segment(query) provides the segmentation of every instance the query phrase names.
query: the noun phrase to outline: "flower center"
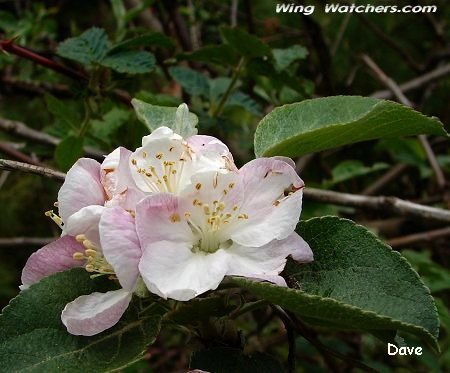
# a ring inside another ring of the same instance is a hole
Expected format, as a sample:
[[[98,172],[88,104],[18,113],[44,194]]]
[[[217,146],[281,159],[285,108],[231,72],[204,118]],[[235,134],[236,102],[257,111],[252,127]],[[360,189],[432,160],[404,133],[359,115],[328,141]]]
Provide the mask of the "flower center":
[[[186,211],[185,216],[189,225],[197,240],[192,249],[193,252],[213,253],[220,249],[227,249],[232,245],[232,241],[229,237],[230,226],[234,225],[240,220],[246,220],[249,218],[247,214],[241,213],[239,205],[228,206],[222,201],[216,200],[209,204],[205,203],[198,199],[194,199],[192,203],[195,208],[191,213]],[[230,184],[229,189],[233,188],[233,184]]]
[[[152,192],[158,193],[161,192],[175,193],[179,191],[182,183],[185,165],[188,160],[192,160],[192,151],[187,144],[183,141],[181,152],[178,147],[172,146],[168,147],[165,153],[161,151],[151,155],[147,152],[143,151],[136,155],[131,161],[132,165],[136,168],[137,173],[141,175],[144,181]]]

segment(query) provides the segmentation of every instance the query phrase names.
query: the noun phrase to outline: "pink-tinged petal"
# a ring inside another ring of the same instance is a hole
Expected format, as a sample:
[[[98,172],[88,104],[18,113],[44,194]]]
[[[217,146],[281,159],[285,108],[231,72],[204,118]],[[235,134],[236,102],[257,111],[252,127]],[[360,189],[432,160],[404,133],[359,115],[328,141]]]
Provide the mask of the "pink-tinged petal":
[[[248,163],[239,170],[241,180],[244,190],[244,200],[240,208],[240,213],[245,213],[248,217],[236,229],[231,236],[234,241],[245,246],[262,246],[275,239],[280,240],[285,238],[294,231],[300,217],[302,202],[302,189],[304,184],[295,171],[289,164],[283,161],[271,158],[259,158]]]
[[[100,248],[99,225],[100,218],[102,214],[106,209],[104,206],[94,205],[85,207],[80,210],[69,217],[63,228],[64,232],[72,236],[76,236],[80,234],[84,234],[88,240],[92,242],[96,247]]]
[[[189,146],[196,154],[196,171],[199,172],[222,169],[232,171],[237,171],[237,168],[234,163],[233,157],[227,146],[215,137],[203,135],[195,135],[190,137],[186,140]]]
[[[136,230],[143,249],[154,242],[164,240],[176,242],[194,242],[194,236],[191,229],[187,223],[184,213],[188,210],[180,204],[184,203],[177,197],[171,194],[161,193],[146,198],[139,202],[136,208]]]
[[[118,322],[130,303],[133,294],[123,289],[112,291],[104,293],[95,293],[81,296],[66,305],[61,315],[61,320],[66,327],[69,333],[75,335],[92,336],[112,327]]]
[[[100,180],[100,164],[94,160],[86,158],[81,158],[71,167],[66,176],[65,181],[58,193],[58,204],[59,214],[65,224],[70,216],[84,207],[92,205],[103,205],[105,200],[104,190]]]
[[[312,253],[307,243],[296,233],[293,233],[283,240],[274,240],[268,244],[260,247],[245,247],[234,243],[227,251],[230,256],[230,267],[226,275],[241,276],[251,278],[257,278],[279,284],[284,286],[284,280],[278,276],[284,268],[289,254],[295,259],[304,262],[312,261],[313,258]]]
[[[288,164],[294,169],[296,169],[296,164],[291,158],[283,156],[274,156],[273,159],[282,161]]]
[[[208,254],[201,252],[192,252],[192,246],[182,242],[164,241],[160,241],[149,245],[145,248],[144,253],[139,265],[140,272],[147,287],[150,291],[164,298],[169,298],[181,301],[187,301],[207,291],[216,289],[222,280],[228,268],[228,255],[222,248],[214,253]]]
[[[135,228],[135,219],[126,211],[119,207],[106,209],[101,218],[99,227],[100,233],[100,238],[103,254],[107,261],[113,268],[122,287],[126,290],[132,292],[136,284],[139,274],[138,264],[141,257],[141,250],[139,240]]]
[[[25,289],[32,284],[37,282],[41,279],[54,273],[66,270],[72,268],[81,266],[85,263],[81,261],[72,259],[75,252],[84,252],[84,247],[71,236],[65,236],[48,244],[37,251],[30,256],[22,272],[22,283],[21,290]]]

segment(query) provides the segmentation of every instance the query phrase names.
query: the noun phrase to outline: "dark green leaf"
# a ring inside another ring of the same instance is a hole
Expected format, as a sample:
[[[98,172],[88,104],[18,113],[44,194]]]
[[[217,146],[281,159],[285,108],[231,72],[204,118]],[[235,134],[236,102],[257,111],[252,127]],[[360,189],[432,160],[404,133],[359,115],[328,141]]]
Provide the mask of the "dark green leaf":
[[[307,49],[300,45],[294,45],[290,47],[283,49],[273,49],[272,52],[274,57],[275,67],[277,71],[282,71],[294,62],[298,60],[304,59],[308,54]]]
[[[75,162],[79,158],[83,155],[83,138],[78,137],[70,135],[58,144],[55,150],[55,159],[60,169],[67,171]]]
[[[410,108],[391,101],[386,101],[373,98],[354,96],[336,96],[309,100],[298,103],[286,105],[277,108],[267,115],[259,124],[255,134],[255,155],[264,156],[283,155],[292,157],[362,141],[380,138],[424,134],[447,136],[441,122],[435,118],[426,117]]]
[[[279,373],[284,371],[282,365],[273,357],[267,354],[257,352],[255,354],[248,356],[244,355],[242,351],[238,349],[224,347],[222,348],[213,348],[193,353],[190,363],[190,369],[200,369],[207,372],[222,373],[238,372],[253,373]]]
[[[155,59],[153,54],[149,52],[143,51],[120,51],[120,52],[109,54],[99,63],[106,67],[108,67],[121,73],[135,74],[146,73],[150,72],[154,68],[155,64]]]
[[[365,175],[385,169],[389,167],[386,163],[376,163],[369,167],[364,165],[362,161],[356,160],[346,160],[341,162],[331,170],[332,180],[331,180],[325,184],[329,186],[348,180],[352,179],[356,177]]]
[[[47,93],[44,95],[48,111],[60,122],[61,122],[66,130],[75,129],[79,126],[80,118],[78,111],[74,110],[74,107],[66,103]]]
[[[109,53],[114,53],[120,51],[142,47],[157,46],[167,48],[173,48],[174,44],[173,40],[169,37],[161,33],[157,32],[149,32],[124,41],[120,43],[115,45],[110,49]]]
[[[176,66],[169,69],[170,74],[175,81],[180,84],[187,93],[191,95],[208,97],[209,93],[209,83],[207,78],[202,74],[194,70],[184,67],[180,66]]]
[[[270,47],[255,36],[250,34],[244,30],[239,28],[221,27],[220,30],[223,39],[241,55],[249,58],[256,57],[267,57],[271,56],[271,51]]]
[[[227,107],[230,106],[238,106],[242,107],[247,111],[255,115],[261,115],[261,108],[259,104],[248,95],[242,92],[238,91],[236,91],[231,94],[228,99],[225,106]]]
[[[106,142],[110,141],[110,137],[114,132],[128,121],[130,117],[130,112],[127,110],[117,108],[113,108],[102,117],[102,120],[92,120],[91,126],[91,130],[94,136],[101,139]]]
[[[92,280],[84,269],[74,269],[69,271],[58,273],[42,280],[21,293],[13,299],[0,317],[0,361],[4,372],[24,372],[84,371],[107,372],[123,368],[141,358],[146,346],[153,342],[159,331],[161,318],[164,310],[155,303],[142,313],[137,303],[133,303],[116,326],[95,336],[89,337],[75,336],[68,333],[60,319],[61,312],[65,304],[84,294],[111,289],[111,281],[98,279]]]
[[[164,126],[171,128],[177,133],[185,138],[197,134],[197,127],[198,120],[197,116],[189,111],[185,104],[180,105],[178,108],[152,105],[137,99],[133,99],[131,102],[136,112],[138,119],[147,126],[150,131],[153,131],[159,127]]]
[[[177,58],[181,60],[198,61],[222,65],[234,66],[237,65],[239,57],[233,48],[226,44],[222,44],[220,45],[215,45],[207,46],[197,50],[190,53],[179,54]]]
[[[299,224],[298,231],[311,247],[315,258],[314,262],[304,265],[290,262],[284,271],[289,284],[297,284],[300,290],[285,288],[270,284],[241,279],[234,279],[257,295],[296,313],[312,324],[347,330],[382,332],[400,330],[417,335],[436,349],[439,349],[437,342],[439,324],[433,299],[417,274],[403,257],[381,241],[367,229],[348,220],[333,217],[313,218]]]
[[[57,51],[58,55],[81,63],[87,65],[101,61],[108,51],[108,41],[107,36],[104,30],[99,28],[93,27],[77,37],[70,38],[59,44]]]

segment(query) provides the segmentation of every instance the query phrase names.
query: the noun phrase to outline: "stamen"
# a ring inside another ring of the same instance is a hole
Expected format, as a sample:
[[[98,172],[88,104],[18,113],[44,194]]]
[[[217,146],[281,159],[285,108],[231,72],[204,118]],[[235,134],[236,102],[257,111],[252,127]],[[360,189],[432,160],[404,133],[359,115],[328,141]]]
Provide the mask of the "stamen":
[[[80,242],[81,244],[85,239],[86,241],[86,236],[84,234],[80,234],[75,237],[76,241]]]
[[[85,258],[84,254],[80,252],[75,252],[73,255],[73,259],[76,260],[84,260]]]

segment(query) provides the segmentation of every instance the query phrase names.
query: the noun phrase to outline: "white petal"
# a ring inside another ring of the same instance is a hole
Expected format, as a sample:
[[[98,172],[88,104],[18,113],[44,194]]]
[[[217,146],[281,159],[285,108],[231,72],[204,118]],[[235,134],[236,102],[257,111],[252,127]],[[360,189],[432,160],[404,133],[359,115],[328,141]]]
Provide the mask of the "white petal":
[[[216,289],[222,280],[228,268],[228,256],[224,250],[219,250],[211,254],[206,254],[202,252],[194,253],[191,250],[191,246],[185,243],[166,241],[160,241],[147,246],[139,265],[140,272],[147,287],[150,291],[164,298],[171,298],[176,300],[185,301],[189,300],[207,291]]]
[[[69,235],[76,236],[80,234],[84,234],[88,240],[90,240],[96,247],[100,248],[100,240],[98,228],[100,218],[105,208],[104,206],[93,205],[93,206],[84,207],[80,210],[69,217],[63,228],[64,232]]]
[[[196,172],[215,171],[219,170],[238,171],[234,163],[233,157],[227,146],[215,137],[202,135],[196,135],[188,138],[187,141],[190,147],[197,155],[195,168]]]
[[[141,250],[139,240],[135,228],[135,222],[133,217],[126,211],[119,207],[106,209],[101,218],[99,227],[100,231],[100,238],[103,254],[107,261],[113,268],[122,287],[129,291],[133,291],[135,287],[139,274],[138,266],[141,255]]]
[[[95,293],[81,296],[66,305],[61,315],[61,320],[66,327],[69,333],[76,335],[91,336],[99,333],[115,325],[120,319],[127,308],[133,294],[121,288],[120,290],[110,291],[106,293]]]
[[[232,275],[253,278],[258,278],[283,285],[285,281],[280,279],[278,275],[282,272],[286,263],[286,259],[290,255],[296,260],[300,259],[303,262],[307,262],[312,261],[312,253],[309,247],[303,239],[294,232],[289,237],[283,240],[274,240],[268,244],[260,247],[248,247],[236,244],[234,244],[226,251],[230,256],[230,266],[227,275]]]
[[[248,163],[239,170],[240,175],[244,190],[244,200],[240,209],[240,213],[244,213],[249,216],[231,235],[232,240],[244,246],[262,246],[275,239],[282,240],[294,231],[299,219],[301,211],[303,182],[290,165],[283,161],[271,158],[259,158]],[[285,197],[290,190],[294,193]]]
[[[170,194],[162,193],[145,198],[139,202],[136,208],[136,228],[142,247],[143,248],[152,243],[157,241],[166,240],[177,242],[194,242],[194,237],[191,229],[187,223],[183,214],[188,210],[179,204],[184,202],[177,197]]]
[[[22,272],[22,283],[21,290],[25,289],[30,285],[37,282],[42,278],[57,272],[84,265],[84,261],[74,260],[72,255],[76,252],[83,252],[84,248],[80,243],[76,241],[74,237],[69,236],[65,236],[54,241],[41,248],[30,256]]]
[[[65,224],[70,216],[84,207],[92,205],[103,205],[105,200],[104,190],[100,180],[100,164],[94,160],[86,158],[81,158],[71,167],[66,176],[64,183],[58,193],[58,204],[59,214]]]

